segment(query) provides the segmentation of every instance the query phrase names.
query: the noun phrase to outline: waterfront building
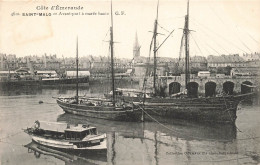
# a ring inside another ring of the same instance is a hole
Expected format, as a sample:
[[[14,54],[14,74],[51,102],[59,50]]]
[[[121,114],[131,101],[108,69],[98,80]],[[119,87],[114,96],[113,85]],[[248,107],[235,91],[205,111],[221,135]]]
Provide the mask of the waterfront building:
[[[16,60],[16,55],[14,54],[10,54],[8,55],[4,54],[0,54],[0,69],[3,70],[14,70],[18,67],[17,58]]]
[[[203,71],[207,70],[207,59],[205,57],[201,56],[193,56],[192,58],[191,56],[190,62],[191,60],[190,65],[191,69],[193,68],[197,68],[198,70]]]
[[[206,71],[207,69],[207,61],[205,57],[199,56],[194,56],[190,58],[190,72],[196,74],[197,74],[198,71]],[[180,59],[176,58],[171,58],[168,62],[167,61],[170,73],[168,74],[173,75],[179,75],[183,73],[184,73],[185,65],[185,59],[183,58]]]
[[[57,58],[56,54],[47,56],[46,53],[41,57],[43,57],[44,69],[52,69],[50,70],[60,69],[61,64],[60,63]]]
[[[237,54],[232,54],[234,55],[225,55],[217,56],[209,55],[207,58],[208,68],[212,68],[225,67],[229,66],[230,67],[239,67],[246,66],[245,60]]]
[[[255,53],[247,54],[243,54],[242,57],[245,61],[259,61],[260,59],[260,53],[256,52]]]
[[[18,65],[17,66],[16,55],[14,54],[10,54],[6,56],[6,59],[8,63],[8,69],[13,70],[15,70],[16,69]]]
[[[0,56],[0,68],[1,70],[5,70],[6,66],[4,65],[6,65],[5,61],[6,57],[6,55],[1,53]]]
[[[260,53],[253,53],[251,54],[244,54],[240,57],[238,54],[228,55],[215,56],[211,55],[206,58],[201,56],[194,56],[190,58],[190,71],[192,74],[196,74],[200,71],[210,71],[212,75],[219,74],[224,74],[228,75],[231,74],[231,70],[233,67],[232,75],[246,74],[255,75],[259,75],[258,71],[260,66]],[[14,70],[18,69],[22,67],[30,67],[36,70],[54,70],[58,71],[63,69],[63,72],[67,70],[75,70],[76,66],[75,58],[71,57],[67,58],[59,58],[54,54],[47,55],[46,52],[43,56],[31,55],[17,58],[16,55],[12,54],[7,55],[2,53],[0,56],[0,70]],[[147,69],[148,57],[144,57],[140,55],[140,50],[141,46],[139,45],[138,38],[136,33],[135,41],[133,49],[133,55],[134,59],[124,59],[114,58],[114,64],[115,72],[120,73],[124,73],[131,68],[135,75],[139,77],[143,76]],[[89,56],[84,56],[79,59],[79,66],[80,70],[87,70],[93,73],[102,74],[106,74],[110,72],[110,58],[105,56],[97,56],[87,55]],[[157,68],[159,76],[169,75],[173,75],[177,76],[184,73],[185,64],[183,58],[157,57]],[[153,62],[153,58],[150,59],[150,68]],[[148,75],[152,75],[152,72]]]

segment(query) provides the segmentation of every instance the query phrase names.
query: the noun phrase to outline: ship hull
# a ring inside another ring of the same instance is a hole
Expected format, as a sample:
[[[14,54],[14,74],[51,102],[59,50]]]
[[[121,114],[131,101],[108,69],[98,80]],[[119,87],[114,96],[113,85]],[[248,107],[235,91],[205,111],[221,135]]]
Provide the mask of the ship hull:
[[[151,98],[146,98],[144,104],[141,98],[135,97],[121,97],[126,101],[133,101],[135,105],[138,105],[140,109],[142,109],[146,115],[145,118],[148,119],[152,119],[152,116],[158,116],[168,118],[172,118],[190,120],[201,122],[224,123],[235,123],[236,117],[237,119],[236,113],[238,105],[242,100],[251,95],[252,94],[241,94],[243,95],[231,96],[216,97],[206,98],[155,98],[157,97]]]
[[[193,103],[187,104],[182,104],[184,105],[179,104],[165,105],[151,104],[147,103],[144,108],[147,116],[146,118],[148,118],[152,116],[160,116],[170,118],[172,118],[190,120],[201,122],[205,122],[224,123],[235,123],[236,117],[237,119],[236,112],[238,103],[231,103],[234,105],[227,110],[222,106],[218,106],[200,105],[200,106],[192,104]]]
[[[121,107],[116,108],[112,106],[94,106],[96,105],[90,106],[82,104],[74,104],[66,103],[62,101],[59,99],[57,99],[57,102],[60,107],[67,113],[89,117],[96,118],[111,120],[122,121],[140,121],[141,119],[141,110],[137,109],[130,109],[126,110],[123,108],[119,108]]]
[[[43,137],[32,135],[31,136],[32,140],[37,143],[41,145],[56,149],[70,151],[98,151],[107,150],[107,143],[105,135],[102,135],[104,139],[104,140],[99,143],[100,144],[90,146],[88,147],[83,147],[79,148],[77,145],[72,142],[68,141],[61,141],[57,140],[49,139]]]
[[[70,78],[72,79],[67,78],[65,79],[59,79],[41,80],[20,80],[4,81],[0,82],[0,87],[2,88],[19,87],[28,86],[32,87],[32,86],[36,87],[40,87],[57,86],[76,86],[77,79],[75,78]],[[87,77],[83,77],[78,79],[79,86],[84,86],[89,85],[89,78]]]

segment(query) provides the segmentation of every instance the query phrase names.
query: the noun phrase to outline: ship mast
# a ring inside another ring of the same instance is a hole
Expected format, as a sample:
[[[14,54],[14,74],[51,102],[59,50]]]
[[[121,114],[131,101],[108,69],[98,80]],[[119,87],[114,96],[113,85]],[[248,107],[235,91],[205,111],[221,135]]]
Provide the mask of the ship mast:
[[[114,60],[113,53],[113,43],[114,45],[113,38],[113,17],[112,13],[113,15],[112,10],[112,0],[111,1],[111,20],[110,35],[110,43],[111,59],[111,68],[112,84],[112,91],[113,95],[112,100],[114,106],[115,104],[115,93],[114,78],[114,62],[113,58]]]
[[[185,87],[187,90],[187,85],[189,81],[190,76],[189,69],[189,30],[190,32],[189,27],[189,0],[188,0],[187,5],[187,15],[185,17],[185,26],[183,30],[183,32],[185,36]]]
[[[76,49],[76,103],[78,103],[78,38],[77,36]]]
[[[154,69],[153,80],[153,84],[154,94],[157,95],[156,84],[156,76],[157,62],[156,58],[157,48],[157,43],[156,41],[157,33],[158,17],[158,12],[159,0],[158,0],[157,5],[157,12],[155,21],[154,26],[154,35],[153,33],[154,37],[154,51],[153,49],[154,55]]]

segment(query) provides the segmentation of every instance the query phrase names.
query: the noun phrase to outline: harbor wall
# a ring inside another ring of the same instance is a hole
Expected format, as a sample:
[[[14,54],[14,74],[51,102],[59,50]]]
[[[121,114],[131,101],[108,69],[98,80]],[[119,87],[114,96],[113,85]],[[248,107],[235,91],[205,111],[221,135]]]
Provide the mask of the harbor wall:
[[[218,76],[210,77],[200,77],[193,75],[190,76],[190,81],[188,82],[192,83],[197,84],[198,92],[199,95],[205,95],[206,90],[206,86],[210,83],[215,84],[215,93],[218,94],[222,92],[223,92],[224,88],[232,88],[233,92],[236,93],[241,93],[243,86],[242,84],[247,84],[249,89],[251,86],[251,88],[258,87],[260,84],[260,77],[256,76],[224,76],[216,77]],[[181,92],[185,90],[185,77],[186,76],[183,75],[179,76],[162,76],[158,78],[157,83],[157,87],[161,87],[167,95],[174,94],[172,93],[171,92],[171,88],[172,84],[179,86],[179,92]],[[147,90],[152,90],[153,84],[153,77],[148,77],[147,82]],[[141,89],[143,85],[144,80],[140,78],[139,84],[139,88]]]

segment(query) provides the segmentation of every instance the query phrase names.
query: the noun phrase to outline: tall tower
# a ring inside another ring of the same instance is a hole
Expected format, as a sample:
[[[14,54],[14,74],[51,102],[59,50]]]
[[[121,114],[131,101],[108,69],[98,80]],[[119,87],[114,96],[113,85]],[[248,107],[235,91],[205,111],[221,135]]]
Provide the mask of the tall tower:
[[[140,49],[141,47],[138,42],[137,32],[136,31],[135,42],[133,48],[133,58],[141,56],[140,55]]]

